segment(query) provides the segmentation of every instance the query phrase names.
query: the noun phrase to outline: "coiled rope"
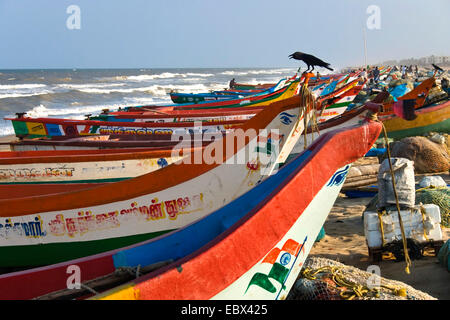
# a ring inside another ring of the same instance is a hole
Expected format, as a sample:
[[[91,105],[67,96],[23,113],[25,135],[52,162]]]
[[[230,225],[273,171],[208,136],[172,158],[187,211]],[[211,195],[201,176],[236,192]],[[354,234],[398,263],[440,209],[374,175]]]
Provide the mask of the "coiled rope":
[[[369,288],[369,286],[362,285],[351,281],[347,280],[342,272],[344,268],[339,266],[325,266],[316,269],[308,268],[304,268],[301,273],[301,277],[305,278],[309,280],[317,280],[317,276],[321,273],[325,273],[329,274],[334,283],[340,287],[347,290],[340,290],[339,296],[346,300],[352,300],[356,298],[356,297],[361,298],[370,295],[374,296],[378,298],[380,294],[381,287],[391,291],[394,295],[405,297],[407,296],[407,292],[406,288],[393,286],[389,285],[380,285],[379,287],[375,287]]]

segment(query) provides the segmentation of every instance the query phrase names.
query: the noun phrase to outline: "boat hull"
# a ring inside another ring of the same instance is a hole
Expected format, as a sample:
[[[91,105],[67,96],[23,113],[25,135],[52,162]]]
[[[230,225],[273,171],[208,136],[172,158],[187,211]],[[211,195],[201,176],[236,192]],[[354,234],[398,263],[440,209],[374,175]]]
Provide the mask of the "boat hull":
[[[150,235],[177,229],[195,221],[216,210],[252,188],[270,175],[277,167],[277,161],[286,146],[293,148],[289,140],[298,138],[303,122],[295,119],[301,116],[300,97],[295,97],[266,110],[247,124],[247,131],[259,125],[263,132],[258,132],[243,145],[231,145],[234,153],[221,155],[223,163],[208,163],[205,157],[215,148],[228,152],[227,143],[235,141],[235,136],[228,136],[210,144],[211,148],[194,151],[189,154],[191,163],[175,163],[156,171],[131,179],[107,185],[69,193],[7,200],[0,200],[0,235],[0,257],[3,249],[19,246],[30,246],[30,250],[37,250],[33,257],[43,250],[43,244],[65,244],[70,245],[78,242],[93,243],[113,238],[123,238],[138,235]],[[36,260],[23,256],[22,265],[36,266]],[[60,257],[51,255],[54,260],[40,261],[46,264],[62,261]],[[0,258],[0,266],[12,266],[8,260]],[[280,154],[275,153],[273,147],[276,141],[279,141]],[[278,131],[276,136],[263,138],[272,130]],[[99,245],[94,245],[98,252],[107,251]]]
[[[450,102],[446,102],[441,105],[427,107],[416,111],[417,118],[409,121],[395,116],[389,117],[381,118],[387,130],[388,137],[396,139],[400,139],[411,136],[419,136],[431,132],[435,132],[450,133]]]

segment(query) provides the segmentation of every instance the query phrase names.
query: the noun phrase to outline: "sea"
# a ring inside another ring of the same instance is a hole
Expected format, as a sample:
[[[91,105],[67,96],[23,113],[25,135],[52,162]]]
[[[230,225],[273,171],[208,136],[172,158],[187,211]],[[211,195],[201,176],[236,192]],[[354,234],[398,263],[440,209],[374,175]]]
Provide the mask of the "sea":
[[[114,111],[120,107],[159,104],[167,105],[172,103],[168,94],[172,91],[188,93],[201,93],[228,88],[230,80],[234,78],[236,82],[253,84],[264,83],[275,83],[283,78],[293,76],[297,70],[296,68],[210,68],[174,69],[44,69],[22,70],[0,70],[0,136],[15,134],[10,120],[4,120],[5,117],[15,117],[16,113],[26,112],[28,117],[42,117],[76,119],[84,119],[86,114],[97,115],[104,109]]]

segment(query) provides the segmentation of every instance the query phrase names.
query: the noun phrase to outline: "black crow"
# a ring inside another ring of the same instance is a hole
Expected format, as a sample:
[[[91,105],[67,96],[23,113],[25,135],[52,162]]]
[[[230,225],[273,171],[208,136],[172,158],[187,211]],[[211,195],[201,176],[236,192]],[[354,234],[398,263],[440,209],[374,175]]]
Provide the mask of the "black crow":
[[[300,52],[296,52],[288,56],[290,59],[294,59],[303,61],[308,67],[307,71],[308,71],[312,65],[312,67],[311,71],[315,70],[314,69],[314,66],[317,66],[326,68],[331,71],[335,71],[333,69],[329,67],[330,64],[325,62],[318,58],[312,55]]]
[[[433,66],[435,70],[439,71],[444,72],[444,70],[438,66],[434,64],[431,65]]]

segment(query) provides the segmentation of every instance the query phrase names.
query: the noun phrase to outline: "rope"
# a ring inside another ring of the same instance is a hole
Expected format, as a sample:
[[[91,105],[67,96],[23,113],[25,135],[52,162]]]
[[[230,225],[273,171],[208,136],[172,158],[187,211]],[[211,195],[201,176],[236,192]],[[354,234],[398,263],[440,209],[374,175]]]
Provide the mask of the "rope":
[[[370,294],[376,297],[379,297],[381,287],[392,291],[395,295],[399,296],[406,297],[407,295],[406,289],[402,287],[391,286],[387,285],[382,285],[378,288],[370,288],[366,286],[347,280],[342,272],[343,267],[333,266],[325,266],[315,269],[309,268],[305,268],[301,273],[301,277],[305,278],[309,280],[317,280],[317,275],[320,273],[328,273],[331,275],[331,279],[339,286],[348,290],[343,290],[339,293],[341,298],[348,300],[352,300],[356,298],[356,297],[361,298]]]
[[[400,212],[400,207],[396,187],[394,174],[392,165],[387,133],[386,129],[383,123],[379,120],[377,120],[381,123],[384,135],[387,153],[387,157],[389,165],[393,188],[395,198],[399,222],[402,236],[403,247],[406,265],[405,270],[406,274],[410,274],[410,270],[411,262],[410,258],[408,254],[407,242],[405,233],[403,223]]]
[[[382,247],[384,247],[386,245],[384,233],[384,229],[383,225],[382,216],[387,212],[384,210],[381,212],[377,212],[379,220],[381,235],[382,243]]]
[[[307,138],[307,131],[308,123],[311,119],[308,121],[308,115],[309,111],[312,111],[313,115],[312,116],[315,120],[316,102],[316,101],[312,93],[308,88],[308,84],[310,76],[311,75],[307,74],[306,73],[304,82],[302,86],[299,94],[301,94],[302,98],[302,105],[303,103],[305,113],[304,114],[304,133],[303,131],[304,139],[304,150],[306,150],[308,145]]]
[[[378,119],[377,113],[372,113],[374,114],[369,115],[369,119],[381,123],[387,152],[387,157],[389,165],[393,188],[395,198],[400,227],[401,230],[403,247],[406,265],[405,270],[406,274],[410,274],[410,270],[411,262],[410,258],[408,254],[407,242],[405,233],[403,223],[400,212],[400,207],[396,187],[392,164],[391,161],[391,157],[388,139],[387,132],[383,122]]]
[[[421,201],[419,205],[422,218],[423,234],[426,240],[429,241],[429,240],[426,234],[425,225],[425,209],[422,203]]]
[[[81,288],[85,289],[96,295],[97,295],[100,293],[98,292],[97,291],[82,283],[80,283]]]
[[[129,273],[131,275],[136,277],[134,278],[139,278],[137,277],[141,276],[140,269],[140,265],[136,266],[138,267],[130,267],[126,266],[116,269],[116,273],[117,272],[121,273],[119,272],[125,271]]]

